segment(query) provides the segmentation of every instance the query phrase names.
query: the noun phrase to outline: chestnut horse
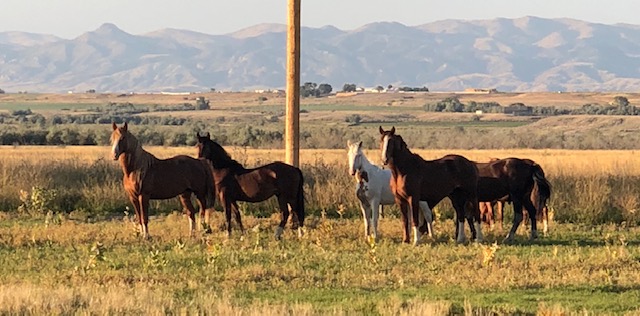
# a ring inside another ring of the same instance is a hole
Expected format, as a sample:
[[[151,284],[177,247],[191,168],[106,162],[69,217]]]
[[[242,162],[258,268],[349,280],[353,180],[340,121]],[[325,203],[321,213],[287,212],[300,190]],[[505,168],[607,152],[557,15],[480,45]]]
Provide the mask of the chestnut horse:
[[[482,202],[490,202],[498,200],[508,201],[509,200],[513,202],[514,214],[513,225],[504,241],[510,242],[513,240],[517,229],[523,219],[523,207],[526,209],[531,219],[531,239],[537,238],[536,214],[539,208],[545,205],[551,194],[551,187],[540,165],[529,159],[509,158],[491,161],[487,163],[476,163],[479,172],[478,193],[478,199]],[[534,187],[536,187],[535,201],[532,202]]]
[[[482,236],[477,194],[478,190],[478,171],[474,163],[459,155],[448,155],[439,159],[427,161],[418,155],[411,152],[400,135],[395,134],[395,127],[386,132],[379,126],[382,161],[392,171],[391,184],[392,191],[401,210],[404,229],[404,242],[409,242],[407,205],[411,211],[411,219],[413,227],[414,244],[417,244],[420,237],[418,228],[419,220],[419,201],[425,200],[431,209],[445,197],[449,197],[456,211],[456,240],[459,244],[465,241],[464,224],[467,214],[466,209],[471,207],[471,214],[475,224],[471,227],[472,237],[482,242]]]
[[[191,193],[195,194],[199,204],[202,224],[205,224],[205,209],[212,207],[215,201],[215,191],[211,169],[206,161],[183,155],[177,156],[167,159],[159,159],[143,149],[137,139],[129,132],[127,123],[120,127],[113,123],[113,131],[110,138],[112,150],[113,160],[119,160],[124,174],[123,181],[124,188],[130,200],[134,207],[141,234],[145,239],[149,237],[148,225],[149,203],[150,199],[168,199],[178,196],[190,219],[190,234],[194,237],[195,229],[195,210],[191,201]]]
[[[197,135],[198,157],[208,159],[213,169],[213,175],[219,199],[225,211],[228,236],[231,236],[231,212],[234,212],[236,221],[244,233],[237,201],[254,202],[261,202],[275,195],[282,213],[282,218],[275,234],[276,239],[280,239],[284,228],[289,218],[290,208],[293,212],[293,219],[292,226],[297,226],[299,236],[302,235],[303,222],[305,217],[303,183],[303,175],[300,169],[282,162],[275,162],[253,169],[246,169],[238,162],[232,159],[222,146],[210,139],[209,133],[204,136]]]

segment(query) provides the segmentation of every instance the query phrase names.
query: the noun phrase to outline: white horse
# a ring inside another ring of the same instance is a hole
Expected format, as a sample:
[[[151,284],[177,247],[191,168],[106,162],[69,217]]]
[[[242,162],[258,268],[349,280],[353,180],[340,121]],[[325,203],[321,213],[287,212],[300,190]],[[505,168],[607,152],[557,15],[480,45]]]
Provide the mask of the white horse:
[[[391,171],[387,169],[383,169],[369,162],[362,150],[362,142],[354,143],[348,142],[348,152],[349,170],[350,174],[356,178],[356,195],[360,203],[365,225],[364,232],[367,239],[371,233],[376,241],[378,237],[378,222],[381,205],[391,205],[395,204],[395,199],[390,187]],[[426,201],[420,201],[420,207],[424,213],[424,217],[427,221],[428,236],[433,237],[433,232],[432,223],[433,217],[432,212]]]

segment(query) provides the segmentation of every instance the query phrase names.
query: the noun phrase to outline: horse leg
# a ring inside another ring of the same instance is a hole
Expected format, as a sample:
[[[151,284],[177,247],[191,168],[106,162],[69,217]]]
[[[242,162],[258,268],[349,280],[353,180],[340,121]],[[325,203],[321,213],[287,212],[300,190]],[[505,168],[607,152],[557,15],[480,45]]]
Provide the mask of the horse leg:
[[[466,216],[464,208],[464,201],[460,201],[460,197],[451,197],[451,201],[456,212],[456,243],[460,244],[465,242],[466,238],[464,230],[464,224]]]
[[[221,191],[220,195],[220,199],[219,199],[224,209],[225,213],[225,217],[227,228],[227,238],[231,237],[232,226],[231,221],[231,216],[232,208],[231,201],[227,198],[225,193]]]
[[[364,225],[364,232],[365,240],[369,237],[370,229],[370,220],[371,204],[367,202],[366,203],[361,200],[359,200],[360,202],[360,206],[363,217]]]
[[[208,223],[207,215],[206,202],[206,195],[204,194],[196,194],[197,199],[199,207],[200,217],[200,224],[205,234],[206,233],[211,233],[211,228]],[[194,216],[194,224],[195,222],[195,214]]]
[[[235,218],[236,223],[238,224],[241,231],[241,234],[244,235],[244,228],[241,219],[241,214],[239,210],[239,208],[236,201],[233,201],[231,204]]]
[[[479,205],[477,197],[473,195],[467,199],[467,203],[471,208],[471,217],[473,220],[473,227],[472,231],[473,237],[476,242],[482,242],[483,240],[482,228],[480,214],[479,209]]]
[[[420,211],[420,203],[419,196],[411,196],[409,199],[409,207],[411,212],[412,218],[413,243],[414,246],[418,245],[421,237],[421,232],[419,231]]]
[[[191,202],[191,193],[187,192],[185,192],[179,196],[182,205],[184,210],[187,214],[189,218],[189,225],[190,237],[195,237],[195,210],[192,203]]]
[[[432,238],[434,237],[433,226],[432,227],[433,219],[433,213],[427,202],[423,201],[420,201],[419,204],[420,208],[422,211],[424,215],[425,225],[426,225],[428,237]]]
[[[499,223],[499,229],[502,233],[503,229],[503,216],[504,202],[500,201],[497,201],[496,204],[496,212],[495,216]]]
[[[530,238],[532,240],[537,238],[538,237],[537,226],[536,209],[530,200],[531,199],[524,199],[523,202],[524,202],[524,206],[526,209],[529,215],[529,219],[531,223],[531,227]]]
[[[130,202],[132,203],[134,210],[135,214],[135,218],[136,228],[139,234],[142,235],[143,231],[142,229],[141,218],[142,218],[141,213],[141,206],[140,208],[138,197],[133,195],[129,195]]]
[[[399,205],[401,213],[401,218],[402,220],[404,233],[403,240],[404,243],[410,243],[409,228],[410,222],[408,217],[409,207],[408,203],[403,199],[400,199],[396,198],[396,203]]]
[[[144,239],[149,239],[150,237],[148,229],[149,201],[150,201],[149,197],[144,195],[141,195],[137,198],[139,199],[141,218],[142,235]]]
[[[548,208],[545,206],[543,206],[542,211],[543,229],[543,235],[546,237],[548,234],[548,224],[549,220],[548,213]]]
[[[507,242],[512,242],[514,239],[516,231],[520,224],[523,220],[523,212],[522,210],[523,208],[521,200],[521,197],[516,197],[512,193],[512,198],[514,213],[514,217],[512,227],[504,241]]]
[[[378,224],[379,220],[380,202],[379,198],[373,198],[370,202],[371,224],[371,228],[374,240],[375,241],[379,240],[378,239]]]
[[[276,240],[280,240],[286,224],[289,218],[289,208],[287,203],[285,199],[280,196],[277,196],[277,198],[280,210],[282,215],[281,220],[281,221],[276,229],[275,236]]]

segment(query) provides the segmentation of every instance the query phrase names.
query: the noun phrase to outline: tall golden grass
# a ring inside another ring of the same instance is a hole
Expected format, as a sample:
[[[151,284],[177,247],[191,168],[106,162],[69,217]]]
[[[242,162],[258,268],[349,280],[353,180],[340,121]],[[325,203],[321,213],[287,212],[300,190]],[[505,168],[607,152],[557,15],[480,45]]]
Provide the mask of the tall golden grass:
[[[446,154],[455,153],[476,161],[486,161],[492,158],[516,157],[533,159],[542,166],[553,187],[553,194],[550,203],[557,220],[574,222],[597,223],[608,222],[634,224],[640,223],[640,162],[634,150],[552,150],[513,149],[509,150],[414,150],[425,159],[434,159]],[[86,212],[123,210],[127,203],[121,188],[121,173],[118,163],[110,158],[109,147],[103,146],[52,147],[42,146],[5,146],[0,149],[0,182],[4,189],[0,194],[0,210],[9,211],[15,210],[22,203],[19,199],[20,191],[30,192],[34,187],[58,190],[55,203],[62,211],[73,211],[79,208]],[[353,190],[354,183],[347,172],[346,150],[305,149],[300,152],[301,166],[305,174],[308,208],[311,212],[318,211],[340,212],[357,216],[359,212]],[[234,147],[226,147],[232,157],[249,168],[272,161],[284,159],[284,151],[280,149],[253,149]],[[149,146],[144,148],[161,159],[180,154],[195,155],[197,149],[188,147],[165,147]],[[255,213],[268,214],[276,209],[275,203],[271,201],[266,203],[247,205],[242,207]],[[179,204],[170,202],[154,202],[156,206],[166,211],[176,209]],[[367,149],[365,154],[374,164],[379,161],[379,149]],[[450,214],[446,201],[440,208],[441,213]]]

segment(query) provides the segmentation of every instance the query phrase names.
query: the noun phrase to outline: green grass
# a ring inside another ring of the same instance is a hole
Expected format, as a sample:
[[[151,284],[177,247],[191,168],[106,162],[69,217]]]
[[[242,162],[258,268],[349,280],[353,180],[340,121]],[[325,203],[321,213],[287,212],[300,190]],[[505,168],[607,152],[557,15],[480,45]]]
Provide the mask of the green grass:
[[[70,313],[89,311],[151,312],[205,311],[223,307],[211,305],[212,300],[223,299],[225,309],[255,310],[258,306],[274,312],[273,307],[286,306],[286,310],[306,310],[309,314],[342,312],[364,314],[382,314],[444,309],[444,314],[459,314],[467,311],[530,314],[556,310],[571,312],[587,311],[597,314],[617,314],[637,311],[640,304],[640,229],[611,226],[594,227],[565,224],[552,225],[551,235],[532,242],[526,240],[524,228],[513,245],[500,244],[493,257],[487,260],[489,245],[502,239],[502,233],[485,230],[486,244],[456,245],[453,241],[453,222],[436,222],[437,239],[423,238],[423,243],[417,247],[400,243],[399,218],[383,218],[381,224],[382,239],[375,245],[363,241],[361,220],[328,219],[311,216],[307,221],[306,236],[300,241],[288,229],[282,241],[275,241],[272,235],[278,215],[263,219],[245,216],[244,222],[249,231],[241,238],[237,229],[228,241],[219,228],[212,234],[188,239],[186,218],[173,214],[150,219],[150,230],[153,237],[150,241],[139,240],[130,219],[84,223],[68,218],[46,224],[43,219],[6,217],[0,227],[0,289],[0,313],[19,312],[27,303],[23,293],[48,293],[33,304],[32,313],[56,313],[55,302],[73,301],[61,312]],[[223,219],[216,212],[210,221],[218,228]],[[138,305],[128,305],[127,299],[138,300]],[[156,299],[140,300],[147,295]]]
[[[418,122],[414,121],[409,121],[405,122],[395,122],[391,123],[381,122],[364,122],[359,125],[368,126],[390,125],[398,127],[416,127],[433,128],[452,127],[475,128],[511,128],[524,126],[532,123],[529,121],[432,121],[422,121]]]
[[[24,110],[28,109],[35,110],[83,110],[93,108],[100,105],[93,103],[58,103],[36,102],[0,102],[0,110],[7,110],[11,111],[18,110]]]

